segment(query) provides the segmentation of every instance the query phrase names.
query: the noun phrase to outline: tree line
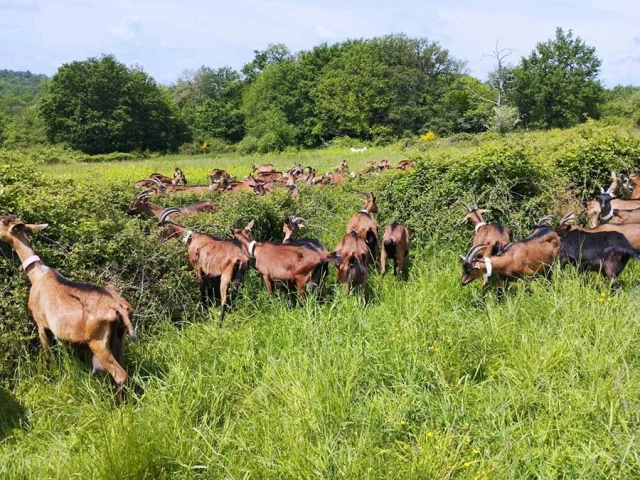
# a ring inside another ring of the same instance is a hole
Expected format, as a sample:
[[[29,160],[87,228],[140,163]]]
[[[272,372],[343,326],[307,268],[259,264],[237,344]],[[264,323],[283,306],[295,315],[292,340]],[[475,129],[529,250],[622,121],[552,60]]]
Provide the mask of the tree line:
[[[228,67],[212,68],[203,66],[196,71],[185,72],[173,86],[159,85],[139,67],[127,67],[110,55],[64,64],[51,79],[25,78],[24,105],[12,109],[7,98],[17,94],[6,91],[0,71],[0,139],[5,145],[42,142],[61,143],[87,153],[129,152],[146,150],[194,152],[233,147],[244,153],[279,151],[288,148],[310,148],[328,144],[335,139],[344,137],[380,144],[430,131],[442,136],[491,130],[504,133],[517,128],[565,128],[601,115],[628,118],[640,125],[640,94],[636,87],[618,87],[607,91],[598,79],[601,62],[594,49],[570,31],[558,28],[554,38],[540,44],[515,65],[509,64],[509,49],[496,47],[493,56],[497,67],[484,82],[466,73],[465,64],[436,42],[400,34],[319,45],[309,50],[294,53],[280,43],[255,52],[253,58],[238,71]],[[41,88],[34,101],[33,87],[34,81]],[[21,138],[20,125],[26,132]]]

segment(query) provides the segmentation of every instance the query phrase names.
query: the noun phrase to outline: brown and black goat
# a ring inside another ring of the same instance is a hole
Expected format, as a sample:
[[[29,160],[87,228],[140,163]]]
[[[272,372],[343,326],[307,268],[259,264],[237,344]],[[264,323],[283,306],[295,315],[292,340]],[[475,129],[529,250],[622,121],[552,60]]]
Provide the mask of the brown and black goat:
[[[171,184],[174,185],[187,185],[187,181],[186,177],[183,172],[180,168],[174,168],[173,177]]]
[[[386,272],[386,263],[389,258],[393,260],[394,265],[393,270],[394,276],[398,273],[403,274],[405,271],[405,264],[409,251],[410,242],[409,241],[409,232],[407,228],[394,220],[385,230],[382,239],[381,257],[380,260],[381,272],[384,276]]]
[[[605,232],[618,232],[624,235],[632,246],[636,249],[640,250],[640,223],[616,224],[606,223],[593,228],[582,228],[574,226],[575,218],[575,212],[571,212],[562,218],[558,225],[557,229],[570,230],[580,230],[588,233]]]
[[[230,181],[231,177],[229,173],[224,170],[215,168],[208,174],[210,183],[212,183],[222,179],[225,179],[226,181]]]
[[[367,265],[370,254],[369,248],[363,239],[354,231],[343,236],[337,245],[335,254],[339,256],[342,260],[337,269],[337,279],[343,286],[345,293],[350,293],[355,287],[361,287],[362,293],[366,293],[367,273]]]
[[[526,239],[508,244],[498,255],[484,256],[487,245],[481,244],[471,247],[466,256],[461,256],[463,270],[461,281],[462,285],[467,285],[479,277],[489,278],[493,275],[497,278],[499,290],[502,290],[505,280],[522,278],[534,275],[539,273],[546,274],[550,272],[553,262],[559,253],[561,244],[559,236],[550,226],[538,224],[532,235]]]
[[[262,276],[268,293],[272,296],[276,282],[283,284],[296,290],[301,301],[305,300],[307,292],[315,290],[321,282],[320,276],[324,265],[330,263],[339,264],[341,260],[338,255],[330,254],[324,250],[305,242],[293,242],[289,244],[277,244],[269,242],[259,242],[251,240],[249,235],[254,223],[253,219],[244,229],[234,229],[234,238],[240,242],[248,251],[250,256],[255,259],[255,267]]]
[[[340,164],[337,166],[333,168],[333,171],[337,173],[349,173],[349,166],[346,160],[342,160]]]
[[[603,223],[619,224],[640,223],[640,202],[634,200],[624,201],[627,202],[635,202],[639,203],[638,207],[631,209],[623,209],[614,205],[618,205],[625,206],[619,202],[614,204],[614,195],[608,191],[606,192],[601,188],[601,193],[596,195],[596,199],[600,209],[598,220]]]
[[[176,213],[175,209],[165,209],[157,225],[166,227],[162,236],[166,239],[174,238],[180,240],[187,246],[188,260],[189,265],[194,269],[196,278],[200,288],[202,306],[205,310],[218,299],[221,305],[220,322],[224,319],[228,303],[227,299],[230,293],[240,289],[249,260],[247,249],[235,239],[229,240],[219,239],[207,234],[194,232],[179,224],[167,220],[172,213]]]
[[[266,191],[263,183],[256,181],[251,175],[241,182],[233,181],[229,181],[223,178],[217,181],[212,182],[212,187],[217,189],[223,192],[227,192],[231,193],[237,191],[250,191],[258,195],[264,195]]]
[[[376,199],[372,192],[367,195],[362,209],[352,216],[347,225],[347,233],[356,232],[358,236],[364,240],[369,250],[369,257],[368,262],[374,263],[377,256],[378,230],[378,226],[375,220],[374,215],[378,210]]]
[[[11,215],[0,216],[0,241],[6,243],[16,252],[22,263],[23,268],[31,283],[28,306],[37,326],[45,358],[49,358],[51,345],[49,335],[53,335],[55,339],[77,345],[87,345],[93,354],[93,372],[105,370],[112,376],[117,386],[116,397],[119,401],[121,390],[129,377],[122,365],[125,346],[125,330],[133,342],[138,340],[131,322],[133,310],[130,304],[118,294],[113,286],[99,287],[91,284],[72,281],[44,264],[31,247],[28,235],[43,230],[47,224],[37,225],[25,224],[19,217]]]
[[[136,213],[145,213],[159,219],[165,209],[164,208],[149,201],[150,191],[144,191],[136,196],[130,205],[128,213],[132,215]],[[201,201],[181,207],[170,207],[177,211],[173,215],[183,218],[193,214],[199,213],[214,212],[218,211],[220,207],[208,201]]]

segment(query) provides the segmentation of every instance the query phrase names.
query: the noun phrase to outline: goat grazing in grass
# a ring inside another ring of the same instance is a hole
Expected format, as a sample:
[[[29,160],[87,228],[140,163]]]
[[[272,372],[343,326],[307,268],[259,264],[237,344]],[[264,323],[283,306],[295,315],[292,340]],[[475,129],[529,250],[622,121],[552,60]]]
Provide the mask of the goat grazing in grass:
[[[180,168],[174,168],[172,183],[172,185],[187,185],[187,181],[186,177],[183,172]]]
[[[38,225],[25,224],[19,217],[11,215],[0,216],[0,240],[10,246],[17,254],[22,262],[22,266],[31,283],[28,307],[36,323],[45,358],[49,359],[50,347],[49,333],[58,340],[75,344],[87,345],[93,354],[93,372],[105,370],[112,376],[117,386],[116,396],[119,400],[121,390],[127,381],[128,375],[121,365],[124,356],[125,342],[124,334],[126,329],[132,341],[137,341],[137,336],[131,322],[133,310],[130,304],[118,294],[113,286],[109,285],[103,288],[90,284],[71,281],[44,264],[31,247],[28,234],[39,232],[48,226],[46,224]]]
[[[531,236],[523,240],[510,243],[498,255],[484,256],[487,245],[481,244],[471,247],[466,256],[461,256],[463,268],[461,283],[466,285],[483,276],[488,279],[493,275],[497,278],[499,290],[502,290],[505,280],[521,278],[530,276],[540,273],[549,274],[554,259],[558,256],[560,249],[560,239],[557,233],[550,227],[546,225],[538,224]]]
[[[350,293],[355,287],[360,287],[364,294],[366,290],[367,276],[367,265],[370,254],[369,248],[363,239],[354,231],[343,236],[336,247],[336,253],[342,260],[337,269],[337,279],[343,286],[346,294]]]
[[[503,248],[510,243],[510,229],[499,224],[487,224],[482,216],[491,210],[477,208],[479,207],[474,203],[473,207],[466,203],[461,201],[467,212],[462,222],[468,221],[474,225],[475,233],[472,242],[472,246],[483,244],[487,246],[483,254],[483,258],[493,255],[498,255]],[[488,279],[484,277],[483,286],[487,285]]]
[[[208,175],[210,183],[213,183],[220,180],[225,179],[226,181],[230,181],[231,177],[229,173],[224,170],[215,168]]]
[[[640,174],[634,173],[628,176],[628,184],[630,191],[631,189],[630,199],[636,200],[640,200]]]
[[[194,232],[181,225],[167,220],[172,213],[176,213],[176,209],[165,209],[157,224],[165,227],[164,237],[180,239],[187,246],[188,262],[195,272],[200,289],[202,307],[206,309],[216,300],[220,300],[221,306],[220,321],[222,322],[225,315],[229,290],[237,291],[242,284],[249,259],[249,255],[245,247],[235,239],[229,240],[222,240],[207,234]]]
[[[409,231],[405,226],[401,225],[394,220],[385,230],[382,239],[382,245],[380,263],[382,275],[386,274],[386,263],[389,258],[393,259],[393,271],[395,276],[398,272],[404,274],[406,258],[409,252]]]
[[[561,268],[568,264],[576,266],[580,271],[593,271],[600,272],[606,279],[615,280],[624,269],[630,258],[640,257],[640,251],[634,248],[624,234],[617,231],[588,231],[571,228],[571,224],[575,217],[572,211],[562,219],[556,228],[561,240],[560,257]]]
[[[132,215],[136,213],[145,213],[158,219],[159,219],[165,209],[164,208],[149,201],[150,191],[144,191],[135,197],[129,207],[129,214]],[[171,207],[178,210],[175,215],[183,218],[196,213],[215,212],[221,208],[208,201],[201,201],[182,207]]]
[[[348,173],[349,171],[349,166],[346,160],[342,160],[340,164],[337,166],[333,168],[333,171],[337,173]]]
[[[251,175],[241,182],[231,181],[231,182],[223,178],[217,181],[212,182],[212,186],[223,192],[227,192],[231,193],[237,191],[250,191],[258,195],[264,195],[266,191],[263,183],[256,181]]]
[[[375,262],[377,255],[378,229],[377,223],[375,220],[374,215],[378,210],[376,199],[372,191],[366,198],[363,208],[351,217],[347,226],[347,233],[356,232],[365,242],[370,252],[369,261]]]
[[[275,281],[296,289],[300,300],[305,301],[307,291],[312,291],[318,287],[319,281],[314,278],[314,273],[322,272],[322,265],[326,263],[339,264],[341,260],[339,256],[335,255],[306,242],[294,242],[287,244],[277,244],[269,242],[258,242],[250,239],[250,231],[254,224],[253,220],[243,229],[234,229],[234,238],[240,242],[248,251],[250,256],[255,258],[255,267],[262,276],[268,293],[273,295]]]

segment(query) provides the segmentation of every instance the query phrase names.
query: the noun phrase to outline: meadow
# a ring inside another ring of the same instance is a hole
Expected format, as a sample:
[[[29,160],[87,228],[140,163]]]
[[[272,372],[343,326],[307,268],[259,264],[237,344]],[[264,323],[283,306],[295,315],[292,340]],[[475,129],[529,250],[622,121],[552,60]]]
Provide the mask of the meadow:
[[[257,157],[158,157],[136,162],[29,164],[25,159],[9,160],[28,182],[11,181],[18,174],[0,171],[6,184],[0,195],[9,210],[52,223],[47,238],[33,240],[48,264],[75,278],[114,284],[136,305],[141,342],[127,347],[127,367],[132,379],[125,403],[115,408],[109,379],[90,377],[87,361],[61,345],[48,365],[43,360],[25,311],[27,281],[7,248],[0,249],[1,305],[14,330],[0,331],[0,338],[18,332],[23,346],[6,359],[5,381],[0,386],[0,478],[9,478],[558,478],[630,478],[640,476],[638,428],[640,405],[638,294],[640,290],[640,267],[634,263],[623,273],[618,291],[596,275],[580,275],[574,270],[555,271],[552,278],[511,285],[501,302],[493,293],[483,294],[478,282],[461,288],[458,254],[465,252],[474,229],[457,225],[463,212],[452,201],[465,194],[499,206],[492,218],[513,226],[517,237],[527,233],[541,211],[559,213],[568,199],[555,188],[583,175],[604,183],[609,166],[638,165],[640,148],[636,133],[620,132],[615,143],[606,129],[587,136],[584,132],[525,134],[501,141],[443,142],[428,149],[373,148],[357,157],[339,149]],[[303,189],[296,204],[285,195],[212,197],[223,205],[221,213],[193,218],[192,225],[211,232],[245,215],[257,217],[256,238],[277,240],[283,216],[296,213],[309,218],[309,236],[317,236],[330,249],[342,234],[347,219],[359,206],[358,190],[372,189],[380,197],[380,225],[396,217],[408,224],[415,238],[407,280],[372,272],[368,296],[346,296],[335,283],[332,269],[329,299],[298,306],[283,294],[269,298],[255,271],[249,273],[246,284],[221,327],[215,309],[205,314],[197,307],[197,290],[179,242],[158,243],[155,221],[125,215],[133,182],[156,170],[165,173],[180,165],[191,183],[203,183],[213,166],[241,175],[249,173],[250,163],[271,162],[286,168],[296,160],[325,171],[346,157],[355,170],[367,161],[388,158],[394,162],[409,156],[420,161],[416,171],[361,178],[332,189]]]

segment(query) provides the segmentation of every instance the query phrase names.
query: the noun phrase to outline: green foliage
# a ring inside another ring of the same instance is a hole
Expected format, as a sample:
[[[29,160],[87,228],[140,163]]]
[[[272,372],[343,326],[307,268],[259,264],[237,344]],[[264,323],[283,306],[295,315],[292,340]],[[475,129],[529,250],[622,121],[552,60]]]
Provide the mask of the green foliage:
[[[506,105],[494,108],[493,116],[489,118],[488,126],[488,130],[500,134],[505,134],[514,130],[520,121],[520,115],[517,108]]]
[[[603,119],[611,120],[626,121],[637,127],[640,127],[640,87],[630,86],[617,86],[606,92],[606,102],[602,108],[602,113]]]
[[[516,105],[529,126],[539,128],[564,128],[583,122],[588,118],[598,118],[604,91],[598,79],[599,70],[601,63],[595,52],[595,48],[587,46],[579,37],[574,38],[571,30],[567,33],[558,28],[554,39],[538,45],[529,57],[523,57],[520,65],[514,70],[514,97]]]
[[[163,151],[175,149],[185,140],[185,131],[181,120],[167,93],[158,87],[155,82],[141,70],[131,69],[118,62],[111,56],[104,56],[99,59],[95,58],[63,65],[52,79],[46,93],[41,100],[40,107],[49,139],[53,142],[61,142],[87,153],[108,153],[116,151],[149,150]]]

